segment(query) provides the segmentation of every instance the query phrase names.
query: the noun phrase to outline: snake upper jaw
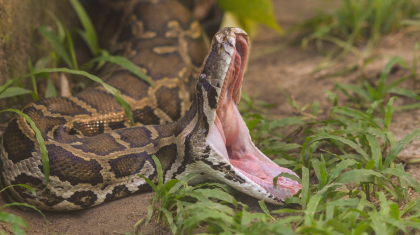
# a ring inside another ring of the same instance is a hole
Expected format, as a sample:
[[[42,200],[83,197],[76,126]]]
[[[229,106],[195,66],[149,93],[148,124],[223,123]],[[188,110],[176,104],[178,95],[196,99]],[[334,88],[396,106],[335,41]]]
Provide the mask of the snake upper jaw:
[[[206,138],[206,144],[210,149],[209,153],[203,161],[211,165],[211,172],[218,171],[217,175],[210,176],[228,184],[241,191],[256,198],[275,204],[284,204],[284,199],[297,193],[301,188],[300,183],[285,177],[279,177],[276,188],[273,184],[273,178],[283,172],[295,175],[291,170],[280,167],[263,154],[253,143],[246,125],[237,108],[240,98],[241,85],[247,59],[249,42],[246,34],[243,30],[235,28],[224,28],[215,35],[211,48],[203,66],[199,81],[201,88],[208,99],[204,101],[204,113],[208,123],[209,131]]]

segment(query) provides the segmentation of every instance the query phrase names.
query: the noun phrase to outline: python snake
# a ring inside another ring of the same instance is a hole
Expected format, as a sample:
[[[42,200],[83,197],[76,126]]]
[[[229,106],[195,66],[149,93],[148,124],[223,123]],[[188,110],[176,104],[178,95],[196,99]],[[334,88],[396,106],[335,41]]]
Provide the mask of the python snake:
[[[50,166],[50,179],[47,187],[42,165],[40,150],[34,132],[23,117],[17,116],[11,120],[3,135],[0,146],[0,166],[2,187],[23,183],[34,188],[36,196],[24,187],[8,187],[8,193],[15,201],[26,202],[44,210],[75,210],[95,206],[132,193],[150,190],[148,184],[137,175],[141,174],[157,183],[156,166],[151,156],[156,155],[161,162],[165,181],[175,178],[181,178],[191,173],[200,173],[199,181],[211,180],[225,183],[242,192],[270,203],[283,204],[285,199],[297,193],[301,187],[298,182],[280,176],[276,189],[271,180],[281,172],[294,173],[287,169],[279,167],[257,149],[251,141],[249,132],[236,107],[240,99],[241,84],[248,53],[248,36],[243,30],[236,28],[225,28],[216,33],[206,56],[205,44],[199,24],[191,19],[190,13],[174,0],[122,1],[130,7],[124,7],[127,16],[117,38],[121,54],[133,62],[154,81],[153,87],[121,67],[115,67],[103,78],[105,82],[117,88],[133,108],[135,126],[130,128],[130,123],[114,97],[98,84],[74,96],[43,99],[26,106],[23,110],[35,123],[40,130],[48,151]]]

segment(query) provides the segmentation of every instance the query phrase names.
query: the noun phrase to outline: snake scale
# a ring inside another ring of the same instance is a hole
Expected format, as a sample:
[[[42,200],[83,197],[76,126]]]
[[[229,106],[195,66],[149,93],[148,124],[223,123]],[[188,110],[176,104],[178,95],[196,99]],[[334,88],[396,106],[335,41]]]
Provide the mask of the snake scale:
[[[192,19],[189,12],[179,3],[173,0],[123,0],[126,11],[125,23],[119,26],[118,44],[121,48],[119,53],[134,63],[153,80],[153,87],[121,67],[115,67],[103,78],[106,83],[117,88],[132,107],[136,126],[130,127],[129,121],[113,96],[100,85],[96,85],[74,96],[43,99],[27,105],[23,110],[35,123],[40,130],[48,151],[50,166],[50,180],[47,186],[43,170],[40,151],[34,132],[24,118],[17,116],[11,120],[2,137],[0,148],[0,166],[2,187],[23,183],[34,188],[36,196],[24,187],[8,187],[8,193],[15,201],[26,202],[44,210],[75,210],[95,206],[132,193],[151,190],[148,185],[138,174],[142,174],[157,183],[157,170],[151,155],[156,155],[161,162],[165,181],[175,178],[181,178],[191,173],[200,173],[199,181],[211,180],[225,183],[242,192],[274,204],[284,204],[284,199],[297,193],[301,187],[297,182],[281,176],[275,189],[271,180],[281,172],[294,173],[287,169],[279,167],[257,149],[252,142],[247,128],[236,107],[240,99],[241,84],[248,53],[248,36],[243,30],[236,28],[224,28],[214,36],[207,54],[205,41],[198,23]]]

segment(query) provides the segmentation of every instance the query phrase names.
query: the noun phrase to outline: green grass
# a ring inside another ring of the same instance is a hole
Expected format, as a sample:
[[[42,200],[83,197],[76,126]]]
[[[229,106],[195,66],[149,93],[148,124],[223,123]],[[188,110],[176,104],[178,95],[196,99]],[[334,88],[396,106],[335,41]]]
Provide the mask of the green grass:
[[[303,106],[282,90],[296,115],[291,117],[276,119],[267,114],[266,110],[275,105],[250,98],[247,94],[243,94],[241,110],[255,144],[278,164],[288,167],[298,173],[303,187],[299,194],[287,200],[287,206],[269,211],[264,202],[260,201],[261,212],[251,212],[248,205],[240,203],[231,194],[233,189],[223,184],[208,183],[192,186],[187,183],[198,175],[190,175],[180,180],[172,180],[164,184],[160,162],[154,157],[158,170],[158,185],[148,181],[155,193],[148,211],[148,215],[135,224],[131,233],[150,233],[148,225],[152,222],[164,226],[173,234],[180,234],[205,231],[210,234],[389,234],[412,233],[414,229],[420,229],[420,199],[410,197],[411,193],[420,194],[420,184],[404,170],[404,165],[395,162],[399,152],[412,140],[420,137],[420,129],[414,130],[398,142],[389,128],[395,111],[420,108],[417,103],[409,106],[394,107],[394,94],[416,100],[419,98],[416,92],[400,87],[402,83],[410,79],[417,81],[418,47],[417,43],[411,65],[398,57],[391,58],[381,73],[377,85],[373,85],[362,79],[356,84],[337,84],[336,89],[345,94],[350,102],[343,104],[338,103],[337,94],[327,91],[333,106],[328,117],[322,119],[318,116],[320,103],[315,102]],[[119,96],[119,92],[92,75],[79,69],[99,68],[107,62],[112,62],[124,67],[143,79],[147,79],[123,58],[109,55],[107,51],[99,48],[96,33],[86,13],[76,0],[70,0],[84,28],[76,30],[88,46],[94,59],[83,65],[79,65],[74,49],[72,35],[56,16],[52,15],[56,23],[56,30],[44,25],[38,30],[53,46],[49,57],[42,58],[35,63],[28,61],[30,73],[20,78],[7,80],[0,88],[0,98],[14,97],[30,94],[35,101],[39,98],[36,83],[37,79],[48,79],[46,97],[55,97],[57,92],[51,82],[49,73],[64,73],[82,75],[100,83],[114,94],[130,117],[130,108]],[[404,20],[413,17],[416,7],[412,1],[369,1],[343,0],[344,7],[331,16],[321,15],[304,25],[311,31],[304,44],[313,41],[322,49],[322,42],[328,41],[336,44],[340,48],[327,56],[340,56],[350,52],[363,56],[365,52],[359,50],[356,46],[366,42],[371,49],[382,35],[400,29],[402,24],[416,25],[417,21]],[[21,217],[2,211],[7,207],[14,205],[32,207],[21,203],[11,203],[0,207],[0,221],[11,223],[14,234],[24,234],[22,228],[27,229],[27,224]],[[397,65],[410,72],[407,76],[389,81],[390,70]],[[43,156],[44,171],[48,180],[48,159],[43,151],[44,146],[36,133]],[[25,78],[31,78],[32,90],[24,88],[20,81]],[[264,5],[259,11],[271,11],[271,5]],[[28,120],[34,130],[38,129]],[[28,186],[18,185],[32,191]],[[52,68],[46,68],[50,63]]]
[[[84,9],[77,0],[70,0],[71,3],[75,10],[84,29],[76,30],[89,48],[94,58],[82,65],[78,64],[75,50],[74,49],[72,36],[67,28],[53,13],[49,12],[56,24],[56,32],[51,26],[41,26],[39,29],[40,34],[50,43],[53,50],[49,52],[49,56],[41,58],[33,65],[30,59],[28,62],[30,73],[21,77],[7,80],[5,84],[0,87],[0,98],[7,98],[31,93],[34,102],[39,99],[36,82],[40,78],[48,78],[46,97],[55,97],[57,92],[51,81],[50,73],[65,73],[79,75],[82,73],[87,77],[101,84],[114,95],[118,102],[124,110],[133,125],[132,110],[128,103],[123,98],[116,89],[102,82],[99,78],[95,79],[93,75],[86,76],[86,72],[79,69],[88,70],[96,65],[96,69],[101,68],[107,61],[118,65],[126,69],[153,86],[153,83],[148,76],[143,73],[139,68],[130,61],[122,57],[109,55],[109,52],[99,47],[97,36],[92,23]],[[23,88],[20,82],[25,77],[30,77],[33,87],[33,91]],[[47,67],[52,60],[52,69]],[[64,65],[67,68],[59,68]]]
[[[13,206],[16,206],[29,208],[34,210],[41,214],[43,217],[47,226],[46,233],[48,233],[48,222],[44,214],[38,209],[31,205],[25,203],[21,203],[16,202],[12,203],[11,203],[0,206],[0,220],[1,222],[10,223],[11,225],[12,232],[17,235],[23,235],[25,234],[22,228],[26,229],[30,229],[28,225],[25,220],[21,217],[4,211],[5,208]],[[23,184],[20,184],[16,185],[12,185],[5,187],[4,188],[0,190],[0,193],[4,192],[7,188],[14,187],[23,187],[30,191],[34,196],[36,195],[34,190],[29,186]],[[5,234],[6,233],[0,231],[1,235]]]
[[[137,223],[133,230],[134,234],[138,226],[142,226],[154,218],[157,223],[162,223],[174,234],[192,233],[197,226],[211,234],[360,234],[388,234],[409,233],[420,227],[420,199],[409,197],[409,189],[420,194],[420,185],[414,178],[404,171],[404,165],[395,163],[398,153],[413,139],[420,137],[420,129],[414,130],[397,143],[389,128],[394,110],[392,105],[394,98],[390,98],[382,118],[374,117],[372,113],[379,107],[374,103],[366,112],[342,106],[333,107],[329,119],[316,122],[310,129],[314,134],[307,137],[302,145],[294,146],[281,152],[273,151],[274,155],[284,157],[285,152],[295,156],[279,160],[301,174],[302,189],[297,196],[287,199],[287,208],[279,208],[269,212],[263,202],[259,202],[263,213],[252,213],[247,206],[238,202],[227,194],[226,186],[211,184],[207,184],[206,193],[200,194],[203,185],[193,186],[188,185],[188,181],[196,175],[191,175],[181,180],[172,180],[163,185],[162,170],[158,170],[159,182],[157,186],[148,181],[156,193],[149,210],[148,216]],[[259,122],[262,127],[283,121],[286,126],[307,125],[300,117],[288,118],[275,121],[260,117]],[[276,136],[268,129],[250,128],[256,137],[280,141],[284,138],[281,134]],[[297,147],[301,149],[300,155],[295,151],[287,152]],[[155,158],[156,166],[160,169],[159,161]],[[263,140],[257,145],[265,145]]]
[[[400,57],[391,57],[381,72],[378,80],[377,85],[373,85],[364,77],[358,80],[356,85],[352,84],[337,83],[335,89],[340,90],[352,103],[352,104],[364,109],[369,108],[370,104],[377,104],[380,112],[385,113],[385,104],[391,95],[396,95],[414,100],[420,100],[420,96],[414,91],[400,87],[404,82],[409,81],[415,85],[418,81],[418,75],[417,71],[418,61],[418,49],[420,44],[417,43],[414,49],[413,58],[410,65]],[[388,82],[391,70],[396,66],[400,66],[402,69],[407,71],[405,76]],[[420,108],[420,102],[407,105],[401,105],[395,108],[395,111],[400,111]]]
[[[162,224],[174,234],[183,234],[184,230],[190,233],[208,231],[200,234],[409,234],[420,229],[420,199],[415,196],[420,194],[420,183],[405,171],[403,164],[395,162],[400,151],[411,141],[420,137],[420,129],[414,130],[397,142],[390,128],[394,112],[407,109],[404,105],[395,107],[393,94],[415,100],[419,99],[416,92],[401,88],[402,83],[409,80],[417,81],[417,44],[411,66],[399,57],[391,57],[381,72],[376,87],[364,82],[359,85],[337,84],[336,89],[347,96],[348,102],[339,105],[335,92],[326,91],[331,100],[332,105],[328,118],[318,116],[319,102],[314,102],[306,105],[302,105],[281,89],[295,115],[290,117],[275,119],[268,114],[267,109],[276,105],[252,98],[244,92],[240,109],[255,144],[266,154],[271,156],[278,165],[286,166],[299,174],[302,190],[295,196],[286,200],[287,206],[269,211],[263,202],[259,202],[262,212],[251,212],[246,205],[236,202],[227,202],[223,197],[228,190],[213,187],[212,194],[205,194],[203,203],[200,198],[175,196],[184,194],[183,190],[194,191],[197,187],[188,185],[188,179],[183,180],[183,187],[171,187],[179,181],[164,183],[160,172],[160,186],[154,188],[156,194],[150,206],[147,221],[155,218],[155,222]],[[388,81],[392,68],[398,65],[407,72],[405,76]],[[140,226],[143,233],[150,233],[144,226],[145,218],[138,223],[132,233]],[[201,208],[197,211],[183,205],[196,205]],[[186,228],[185,221],[195,221]],[[419,108],[416,102],[411,108]],[[286,173],[279,176],[290,177]]]
[[[364,60],[369,60],[373,51],[382,35],[388,34],[402,29],[408,25],[418,25],[418,13],[420,10],[420,4],[418,1],[406,0],[341,0],[337,2],[339,6],[337,10],[331,14],[320,12],[314,17],[294,27],[293,29],[307,34],[302,41],[302,46],[306,47],[310,42],[314,42],[316,46],[320,51],[324,52],[326,56],[325,60],[318,65],[314,72],[334,65],[336,61],[349,53],[351,53]],[[334,44],[337,47],[325,47],[326,42]],[[346,69],[349,69],[356,66],[359,64],[353,64]],[[364,49],[360,49],[360,45],[367,45]]]
[[[45,98],[57,96],[57,92],[51,81],[50,73],[64,73],[84,76],[94,81],[99,83],[112,93],[125,112],[132,125],[134,125],[131,108],[127,101],[123,98],[118,90],[111,86],[105,83],[100,78],[82,70],[78,68],[89,69],[96,64],[97,70],[107,62],[114,63],[125,68],[151,85],[153,85],[152,81],[144,74],[130,61],[122,57],[109,55],[107,51],[98,47],[98,43],[96,33],[90,20],[78,0],[70,0],[85,30],[78,30],[79,34],[91,50],[92,54],[94,58],[86,64],[79,66],[73,44],[73,39],[69,31],[53,13],[48,12],[55,21],[57,28],[57,32],[53,30],[50,26],[40,26],[39,33],[49,41],[53,50],[48,52],[50,56],[39,59],[34,65],[29,58],[28,65],[30,73],[17,78],[7,80],[0,88],[0,99],[23,96],[21,95],[31,94],[33,101],[39,100],[37,85],[37,79],[43,78],[47,78],[47,86]],[[40,148],[43,167],[47,185],[49,180],[49,164],[48,153],[42,136],[35,124],[27,115],[15,109],[7,109],[0,112],[14,112],[24,117],[34,131]],[[21,217],[2,211],[3,208],[16,205],[29,207],[41,212],[34,207],[24,203],[11,203],[2,206],[0,209],[0,221],[6,222],[12,224],[12,231],[16,234],[25,234],[21,228],[28,228],[27,224]],[[21,80],[27,77],[31,78],[32,90],[24,89]],[[29,186],[23,185],[18,186],[27,188],[34,192]],[[52,60],[52,68],[46,68]],[[61,65],[65,65],[68,68],[57,68]]]

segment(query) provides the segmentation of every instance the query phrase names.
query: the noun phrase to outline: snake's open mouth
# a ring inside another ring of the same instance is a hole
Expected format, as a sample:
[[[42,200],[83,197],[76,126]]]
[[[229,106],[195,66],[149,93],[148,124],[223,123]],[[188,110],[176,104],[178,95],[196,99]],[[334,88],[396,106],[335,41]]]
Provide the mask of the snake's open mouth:
[[[224,158],[229,160],[231,167],[237,175],[247,179],[258,185],[279,199],[284,199],[293,196],[301,189],[301,185],[295,181],[285,177],[278,178],[277,187],[273,187],[273,178],[283,172],[295,175],[291,170],[280,167],[263,154],[252,142],[248,129],[237,108],[241,96],[240,92],[243,75],[248,53],[248,43],[247,36],[240,34],[236,34],[236,43],[234,53],[227,72],[219,99],[217,109],[217,113],[214,124],[211,128],[207,139],[207,143],[213,146]],[[248,194],[254,194],[249,191]]]

